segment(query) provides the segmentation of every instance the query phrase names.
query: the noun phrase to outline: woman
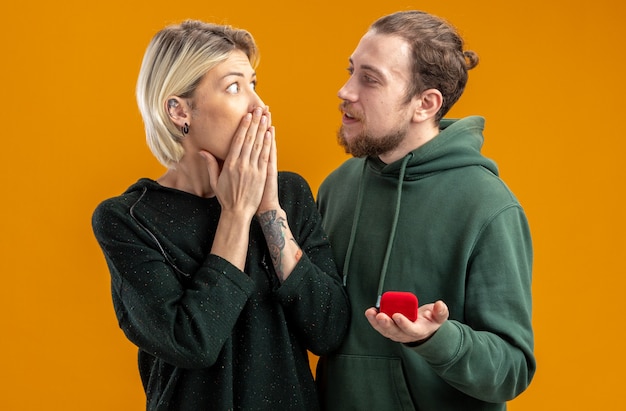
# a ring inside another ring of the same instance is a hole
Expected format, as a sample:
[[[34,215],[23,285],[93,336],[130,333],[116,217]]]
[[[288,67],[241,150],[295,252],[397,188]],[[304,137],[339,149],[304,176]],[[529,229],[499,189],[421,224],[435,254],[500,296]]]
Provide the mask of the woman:
[[[139,369],[146,394],[148,410],[319,409],[306,350],[319,355],[337,348],[347,328],[349,309],[308,183],[294,173],[277,173],[275,133],[269,110],[255,92],[258,51],[248,31],[190,20],[161,30],[152,40],[145,54],[137,85],[137,98],[151,151],[168,170],[158,180],[141,179],[120,196],[103,201],[93,213],[93,228],[111,273],[113,301],[119,323],[128,338],[139,347]]]

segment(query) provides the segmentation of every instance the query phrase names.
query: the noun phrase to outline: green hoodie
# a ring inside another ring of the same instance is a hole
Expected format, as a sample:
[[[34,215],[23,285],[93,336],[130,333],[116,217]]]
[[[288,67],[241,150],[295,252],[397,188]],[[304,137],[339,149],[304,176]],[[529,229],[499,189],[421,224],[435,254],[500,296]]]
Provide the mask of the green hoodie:
[[[499,177],[495,163],[480,154],[484,118],[469,117],[461,120],[442,120],[440,135],[396,162],[387,165],[377,158],[350,159],[329,175],[319,188],[318,203],[338,266],[343,268],[343,276],[351,302],[352,318],[348,334],[339,350],[319,360],[317,374],[323,410],[505,410],[506,402],[526,390],[535,372],[531,310],[532,244],[526,217],[518,201]],[[450,317],[428,341],[416,347],[394,342],[382,336],[370,326],[364,315],[365,309],[376,306],[382,291],[412,291],[423,305],[442,299],[449,307]]]

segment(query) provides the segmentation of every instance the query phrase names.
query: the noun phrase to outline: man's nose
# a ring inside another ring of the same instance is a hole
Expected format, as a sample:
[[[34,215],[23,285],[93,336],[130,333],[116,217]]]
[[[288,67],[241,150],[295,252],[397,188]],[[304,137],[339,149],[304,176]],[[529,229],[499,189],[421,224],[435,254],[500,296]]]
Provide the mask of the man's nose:
[[[352,87],[351,77],[339,90],[337,94],[340,99],[346,101],[354,101],[356,97],[355,98],[356,95]]]

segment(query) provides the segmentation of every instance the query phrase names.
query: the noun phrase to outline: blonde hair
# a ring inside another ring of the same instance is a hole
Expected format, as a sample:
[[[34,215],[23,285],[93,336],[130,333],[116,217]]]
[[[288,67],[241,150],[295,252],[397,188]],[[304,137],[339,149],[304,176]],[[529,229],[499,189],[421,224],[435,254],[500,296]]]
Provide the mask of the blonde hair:
[[[246,54],[254,69],[258,65],[259,53],[252,35],[245,30],[194,20],[186,20],[180,24],[166,27],[157,33],[152,39],[144,55],[136,87],[137,103],[143,119],[148,146],[160,163],[169,168],[174,167],[185,153],[181,143],[184,134],[169,118],[166,99],[172,95],[184,98],[192,97],[195,90],[206,73],[229,56],[235,50],[241,50]]]

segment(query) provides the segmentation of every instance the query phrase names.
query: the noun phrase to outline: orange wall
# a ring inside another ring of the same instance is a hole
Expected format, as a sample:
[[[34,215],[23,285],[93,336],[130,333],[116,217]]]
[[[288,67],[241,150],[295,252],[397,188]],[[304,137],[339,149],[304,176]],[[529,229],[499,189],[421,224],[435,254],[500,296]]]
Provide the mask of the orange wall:
[[[249,29],[260,44],[259,93],[271,107],[278,138],[280,167],[302,173],[316,190],[325,175],[346,158],[334,140],[339,120],[336,92],[346,78],[347,59],[368,24],[379,15],[410,7],[408,0],[358,0],[304,2],[260,1],[211,2],[194,0],[180,2],[111,0],[104,2],[50,2],[35,7],[29,2],[13,2],[2,14],[2,109],[4,166],[1,174],[0,271],[5,281],[0,289],[0,311],[2,315],[0,407],[5,410],[142,410],[143,396],[137,376],[135,350],[117,327],[110,299],[107,268],[91,233],[90,216],[98,201],[121,192],[139,177],[158,177],[163,170],[147,150],[133,92],[141,56],[151,36],[165,24],[189,17],[224,22]],[[624,349],[621,314],[626,275],[623,262],[626,223],[623,211],[625,128],[615,123],[623,117],[626,11],[622,1],[596,0],[577,7],[575,2],[535,0],[517,1],[412,1],[413,6],[447,17],[463,31],[469,46],[481,55],[481,64],[471,72],[468,90],[452,115],[482,114],[487,118],[485,153],[497,160],[504,177],[526,208],[535,240],[534,311],[538,373],[529,390],[510,404],[510,410],[560,410],[615,409],[623,385]]]

